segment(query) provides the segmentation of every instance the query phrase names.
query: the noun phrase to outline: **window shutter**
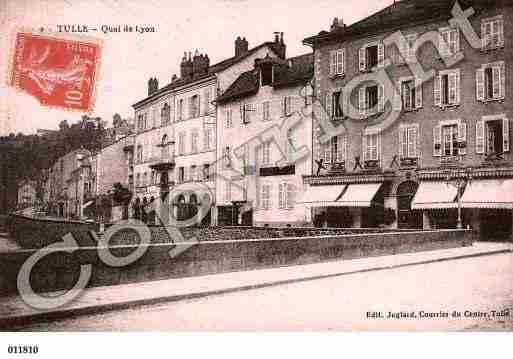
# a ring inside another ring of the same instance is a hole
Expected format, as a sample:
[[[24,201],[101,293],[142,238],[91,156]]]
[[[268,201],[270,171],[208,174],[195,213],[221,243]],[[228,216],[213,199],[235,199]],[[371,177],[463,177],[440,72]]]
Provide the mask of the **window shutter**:
[[[446,31],[444,31],[439,34],[439,44],[438,48],[440,56],[443,57],[449,56],[448,55],[448,51],[449,53],[448,46],[449,45],[448,32]]]
[[[345,160],[346,142],[346,137],[344,136],[338,136],[337,158],[336,161],[339,162],[340,162]]]
[[[422,82],[420,79],[416,79],[415,81],[416,85],[415,98],[415,108],[421,108],[422,106]]]
[[[466,153],[467,132],[467,127],[466,122],[462,121],[460,121],[458,125],[458,138],[459,146],[458,151],[460,155],[465,155]]]
[[[484,74],[484,70],[483,68],[479,68],[476,72],[476,99],[479,101],[484,101]]]
[[[281,183],[279,184],[279,188],[278,199],[279,203],[278,205],[280,209],[283,209],[285,207],[285,203],[284,199],[285,189],[284,190],[285,184]]]
[[[359,67],[360,71],[365,71],[367,66],[366,63],[366,49],[367,48],[363,47],[359,49]]]
[[[379,42],[378,45],[378,66],[383,66],[384,64],[385,52],[385,48],[383,42]]]
[[[337,73],[342,74],[345,72],[345,49],[340,49],[338,53],[337,69]]]
[[[406,128],[404,127],[400,127],[398,132],[399,136],[399,148],[398,155],[399,153],[399,158],[401,158],[405,157],[404,150],[403,152],[404,141],[404,137],[406,132]]]
[[[363,85],[359,90],[359,106],[360,114],[365,115],[366,113],[366,89]]]
[[[420,135],[420,126],[417,125],[415,128],[415,134],[416,140],[415,138],[416,144],[415,151],[417,158],[421,159],[421,154]]]
[[[509,152],[509,120],[506,118],[504,118],[503,121],[503,152]]]
[[[433,128],[433,156],[440,157],[442,152],[441,145],[441,127],[442,126],[438,125]]]
[[[294,185],[290,183],[285,185],[286,189],[286,199],[285,204],[287,209],[292,209],[294,206]]]
[[[503,61],[499,66],[500,72],[499,70],[500,76],[500,98],[505,98],[506,81],[505,74],[505,64]]]
[[[484,152],[484,121],[480,120],[476,122],[476,153],[481,154],[485,153]]]
[[[402,81],[401,83],[399,80],[398,85],[394,90],[394,94],[393,109],[397,111],[401,111],[402,109]]]
[[[379,85],[378,88],[378,112],[384,112],[385,102],[384,91],[384,87],[383,85]]]
[[[454,53],[458,53],[460,50],[460,33],[459,28],[458,28],[451,30],[452,41],[454,44]]]
[[[399,46],[399,55],[397,59],[398,64],[399,63],[403,63],[407,61],[408,47],[408,41],[406,37],[402,36],[400,39]]]
[[[326,109],[328,118],[330,121],[334,114],[333,113],[333,94],[331,93],[327,93],[326,96]]]
[[[286,97],[283,97],[281,101],[282,113],[282,117],[285,117],[287,113],[286,112]]]
[[[434,80],[434,102],[435,106],[441,106],[441,76],[439,75],[437,75]]]
[[[501,71],[499,66],[493,66],[492,68],[493,88],[493,98],[496,99],[501,97]]]
[[[490,27],[487,22],[482,21],[481,24],[481,33],[482,49],[486,49],[488,42],[490,38]]]
[[[331,76],[336,74],[337,66],[337,51],[335,50],[331,51],[330,52],[330,60],[329,71],[329,75]]]
[[[203,112],[206,116],[209,112],[210,102],[210,90],[208,87],[205,91],[204,96],[204,110]]]
[[[498,21],[498,41],[497,46],[500,47],[504,46],[504,31],[503,20],[502,18],[496,21]]]
[[[363,135],[362,140],[362,153],[363,161],[366,161],[368,157],[367,154],[367,136],[365,135]]]

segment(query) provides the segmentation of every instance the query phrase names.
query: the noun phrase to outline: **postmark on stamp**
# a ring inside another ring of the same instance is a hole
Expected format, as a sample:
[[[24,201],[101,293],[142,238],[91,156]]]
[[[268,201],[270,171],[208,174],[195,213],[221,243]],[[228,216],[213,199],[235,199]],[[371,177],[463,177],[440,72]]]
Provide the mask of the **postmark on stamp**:
[[[36,34],[29,32],[17,32],[15,40],[15,44],[9,77],[9,81],[11,85],[34,96],[44,105],[88,112],[93,108],[95,83],[97,76],[101,51],[100,42],[84,39],[67,39],[56,36]]]

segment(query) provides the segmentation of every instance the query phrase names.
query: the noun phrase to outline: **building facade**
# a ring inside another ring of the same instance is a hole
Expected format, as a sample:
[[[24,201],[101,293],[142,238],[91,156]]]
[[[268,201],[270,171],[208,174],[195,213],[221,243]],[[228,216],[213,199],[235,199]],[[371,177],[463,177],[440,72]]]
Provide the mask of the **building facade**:
[[[310,205],[315,225],[360,226],[384,226],[404,228],[436,228],[453,227],[458,224],[458,207],[462,207],[460,224],[476,229],[483,237],[511,236],[513,199],[513,158],[510,147],[512,106],[512,27],[513,13],[510,1],[459,1],[463,10],[472,7],[475,13],[466,17],[478,39],[477,45],[468,30],[453,20],[454,2],[449,0],[429,1],[411,0],[397,3],[348,27],[336,19],[329,30],[303,40],[314,49],[317,108],[313,148],[314,172],[303,180],[309,185],[304,201]],[[346,128],[324,142],[320,140],[326,132],[322,121]],[[392,92],[386,90],[387,81],[376,81],[371,78],[389,79],[394,88]],[[433,69],[433,77],[424,79],[418,65],[426,72]],[[375,73],[387,74],[380,77],[371,77]],[[396,119],[390,114],[399,113]]]
[[[37,196],[37,185],[36,181],[31,180],[27,179],[23,179],[18,185],[18,207],[23,208],[34,206],[36,204]]]
[[[174,212],[176,217],[184,217],[179,212],[197,204],[198,200],[192,196],[187,196],[173,200],[167,194],[176,186],[188,183],[195,183],[209,193],[211,200],[215,204],[216,180],[214,171],[216,160],[216,137],[217,109],[214,103],[215,98],[222,92],[237,78],[239,74],[252,68],[255,59],[264,57],[268,53],[275,57],[284,52],[285,45],[277,36],[274,42],[266,42],[250,49],[246,40],[239,37],[235,42],[235,55],[211,66],[208,55],[185,53],[180,65],[180,77],[173,76],[171,83],[159,89],[157,79],[153,78],[148,81],[148,97],[134,104],[136,131],[134,150],[135,165],[134,170],[135,193],[132,203],[132,216],[151,222],[155,222],[155,214],[150,212],[147,219],[141,207],[160,197]],[[216,206],[205,218],[205,223],[215,224],[217,219]],[[170,218],[159,218],[166,224]],[[165,216],[166,212],[156,209]]]
[[[310,222],[309,213],[303,203],[296,203],[297,196],[304,192],[303,176],[311,173],[311,157],[298,158],[300,148],[311,148],[312,136],[312,120],[309,99],[305,94],[305,87],[308,87],[313,76],[313,58],[312,53],[288,59],[267,56],[255,61],[254,68],[241,74],[225,92],[217,99],[219,118],[217,125],[217,145],[218,151],[216,196],[217,200],[218,223],[222,225],[291,226],[302,226]]]

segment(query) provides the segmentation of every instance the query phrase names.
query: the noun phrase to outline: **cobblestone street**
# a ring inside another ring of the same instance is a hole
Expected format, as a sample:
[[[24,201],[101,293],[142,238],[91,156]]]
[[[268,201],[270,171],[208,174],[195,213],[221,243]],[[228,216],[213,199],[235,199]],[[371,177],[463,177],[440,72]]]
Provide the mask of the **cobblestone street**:
[[[20,329],[31,330],[71,331],[76,330],[513,330],[513,253],[463,259],[348,275],[326,279],[322,279],[178,302],[143,307],[28,326]],[[387,319],[389,312],[406,314],[414,312],[415,318]],[[368,318],[368,312],[380,312],[384,319]],[[509,315],[493,317],[492,311],[500,312],[509,309]],[[452,317],[453,310],[462,313],[460,318]],[[446,314],[448,318],[433,317]]]

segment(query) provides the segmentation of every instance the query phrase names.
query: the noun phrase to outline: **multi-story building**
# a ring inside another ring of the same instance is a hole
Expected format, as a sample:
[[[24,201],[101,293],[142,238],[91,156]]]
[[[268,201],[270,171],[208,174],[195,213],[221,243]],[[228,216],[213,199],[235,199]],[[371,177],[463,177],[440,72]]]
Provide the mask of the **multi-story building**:
[[[411,227],[416,228],[440,228],[457,226],[458,204],[462,207],[462,222],[486,236],[511,235],[513,199],[513,156],[510,149],[510,120],[513,115],[512,78],[513,10],[510,1],[463,0],[458,3],[464,9],[473,8],[454,21],[453,0],[405,0],[394,4],[348,27],[336,19],[330,29],[303,40],[314,49],[316,93],[319,109],[316,114],[313,150],[314,172],[303,180],[309,185],[303,201],[312,208],[314,222],[318,225]],[[344,126],[345,131],[338,132],[327,141],[318,140],[325,134],[323,122]],[[424,78],[423,73],[434,70],[432,78]],[[388,79],[393,85],[392,93],[386,88]]]
[[[80,217],[82,210],[83,198],[84,189],[77,189],[77,183],[79,182],[83,184],[85,180],[83,173],[84,168],[89,168],[89,164],[83,162],[89,162],[91,155],[90,151],[82,148],[71,152],[59,158],[49,170],[47,182],[44,187],[50,192],[44,196],[49,199],[49,209],[51,214],[62,217]]]
[[[142,217],[141,206],[159,197],[169,202],[167,194],[174,185],[189,182],[201,182],[210,192],[215,202],[215,178],[213,168],[216,161],[216,125],[217,111],[212,102],[222,92],[243,72],[252,68],[255,60],[266,55],[284,57],[285,49],[283,38],[276,35],[275,42],[265,42],[249,50],[247,39],[238,37],[235,42],[235,55],[214,65],[210,65],[209,57],[198,52],[185,54],[180,65],[180,77],[173,76],[171,83],[159,89],[157,79],[153,78],[149,80],[147,97],[133,105],[135,111],[136,135],[134,151],[135,161],[134,172],[136,189],[133,204],[133,215]],[[183,202],[190,204],[197,201],[192,198],[183,198]],[[211,222],[215,223],[217,215],[211,212],[209,217]],[[167,223],[166,218],[161,219]]]
[[[297,195],[304,192],[303,176],[312,172],[310,155],[305,158],[298,158],[299,148],[311,148],[312,136],[312,122],[311,111],[303,112],[309,99],[305,90],[313,76],[313,54],[307,54],[287,59],[267,56],[256,60],[252,69],[241,74],[233,83],[217,100],[218,107],[217,142],[218,153],[216,198],[220,225],[232,225],[239,224],[263,226],[304,225],[310,222],[309,213],[304,205],[296,202]],[[276,134],[273,129],[281,133]]]

